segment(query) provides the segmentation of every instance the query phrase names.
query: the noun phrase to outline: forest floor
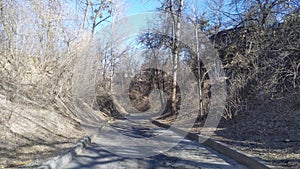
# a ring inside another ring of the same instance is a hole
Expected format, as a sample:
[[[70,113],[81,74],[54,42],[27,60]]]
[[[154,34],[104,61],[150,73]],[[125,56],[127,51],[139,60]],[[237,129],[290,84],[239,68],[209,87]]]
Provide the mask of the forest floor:
[[[300,168],[300,95],[293,95],[281,99],[264,101],[256,101],[250,105],[248,110],[231,120],[221,120],[221,121],[216,131],[208,133],[210,131],[202,132],[204,131],[200,124],[196,125],[191,131],[195,133],[208,134],[214,139],[227,144],[238,150],[259,158],[276,167],[277,168]]]

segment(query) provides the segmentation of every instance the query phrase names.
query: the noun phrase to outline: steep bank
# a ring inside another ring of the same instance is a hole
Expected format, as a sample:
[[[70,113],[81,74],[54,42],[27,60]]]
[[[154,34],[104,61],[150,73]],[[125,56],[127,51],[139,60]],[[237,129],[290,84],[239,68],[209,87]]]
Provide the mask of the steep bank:
[[[0,95],[0,140],[0,168],[14,168],[22,166],[31,166],[34,168],[47,158],[53,157],[63,152],[67,149],[73,146],[74,143],[79,139],[85,136],[85,132],[81,126],[79,120],[64,112],[56,106],[52,105],[47,108],[43,108],[37,105],[31,104],[25,102],[19,103],[15,101],[11,101],[4,95]]]

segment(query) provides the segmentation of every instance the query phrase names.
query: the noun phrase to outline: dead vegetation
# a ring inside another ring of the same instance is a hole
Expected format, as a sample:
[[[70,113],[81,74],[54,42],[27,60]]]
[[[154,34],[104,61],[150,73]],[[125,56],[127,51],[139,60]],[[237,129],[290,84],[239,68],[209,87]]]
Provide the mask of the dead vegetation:
[[[0,168],[7,168],[30,167],[35,168],[42,162],[63,152],[74,145],[79,139],[87,135],[87,132],[83,126],[99,124],[99,119],[89,107],[93,104],[94,98],[95,67],[91,64],[96,64],[93,45],[89,31],[81,29],[80,22],[81,18],[78,10],[71,8],[63,1],[44,1],[0,1],[0,115]],[[67,26],[72,24],[72,28]]]
[[[114,101],[112,97],[120,97],[107,92],[112,84],[112,80],[118,65],[131,70],[136,69],[137,64],[133,63],[124,66],[116,62],[126,55],[129,63],[131,59],[127,48],[115,42],[121,41],[115,32],[115,39],[101,40],[94,36],[97,26],[119,10],[111,1],[104,1],[100,4],[94,4],[89,1],[78,1],[80,9],[71,9],[65,1],[34,0],[26,2],[0,1],[0,123],[0,167],[16,167],[31,164],[35,161],[54,156],[73,144],[77,139],[85,135],[82,125],[98,124],[99,116],[90,108],[103,111],[109,119],[123,117],[129,113],[120,105]],[[244,3],[249,10],[240,14],[239,22],[233,29],[215,32],[210,36],[219,51],[226,77],[221,77],[227,80],[227,107],[223,116],[229,121],[223,121],[213,137],[260,157],[273,164],[285,167],[299,167],[299,87],[300,83],[299,36],[299,10],[296,1],[274,1],[258,1],[264,4]],[[166,21],[166,25],[155,28],[166,31],[160,36],[148,39],[150,43],[159,46],[150,46],[152,54],[148,55],[149,58],[156,57],[154,47],[160,50],[172,49],[173,63],[179,59],[192,65],[196,78],[197,87],[188,90],[193,93],[199,93],[199,97],[180,100],[181,95],[191,95],[180,91],[172,80],[145,74],[136,75],[132,83],[130,94],[126,93],[138,110],[148,110],[150,94],[153,89],[164,89],[168,107],[164,110],[169,111],[170,107],[177,108],[180,101],[195,101],[203,107],[193,113],[200,114],[198,127],[194,128],[195,132],[199,131],[210,107],[210,80],[206,72],[216,72],[221,75],[213,65],[207,65],[205,69],[197,56],[201,54],[199,41],[207,38],[199,32],[211,32],[204,14],[193,18],[201,18],[190,23],[192,16],[181,16],[183,1],[181,0],[169,5],[167,1],[162,1],[162,7],[173,14],[173,23]],[[285,18],[280,14],[281,21],[270,25],[266,17],[282,11],[286,12]],[[177,40],[179,28],[183,29],[181,43]],[[175,23],[179,24],[175,36],[170,34],[174,28]],[[94,88],[99,85],[103,86],[104,92]],[[221,29],[221,20],[219,26],[215,25],[216,30]],[[179,20],[175,22],[175,14],[179,15]],[[289,3],[295,3],[295,7],[291,8]],[[164,97],[159,97],[162,105]],[[171,10],[178,6],[177,12]],[[89,32],[89,23],[93,26]],[[154,32],[146,35],[158,35]],[[232,1],[236,3],[247,1]],[[192,112],[185,112],[187,116]],[[159,81],[166,80],[165,84]],[[161,88],[154,85],[165,86]]]
[[[65,113],[64,109],[57,110],[55,106],[51,109],[35,105],[28,102],[28,104],[9,101],[5,95],[0,95],[0,107],[1,111],[0,124],[0,166],[7,168],[14,168],[24,166],[30,166],[34,168],[48,158],[56,156],[65,151],[81,138],[85,136],[85,131],[80,125],[79,120]]]
[[[247,111],[245,111],[233,120],[226,120],[222,121],[217,129],[214,133],[210,133],[214,139],[218,140],[247,153],[264,160],[277,168],[299,168],[300,164],[300,122],[299,124],[300,116],[300,112],[299,101],[300,95],[296,93],[295,95],[291,95],[284,98],[273,100],[253,100]],[[198,133],[202,130],[201,134],[206,134],[205,130],[200,127],[193,128],[193,132]]]

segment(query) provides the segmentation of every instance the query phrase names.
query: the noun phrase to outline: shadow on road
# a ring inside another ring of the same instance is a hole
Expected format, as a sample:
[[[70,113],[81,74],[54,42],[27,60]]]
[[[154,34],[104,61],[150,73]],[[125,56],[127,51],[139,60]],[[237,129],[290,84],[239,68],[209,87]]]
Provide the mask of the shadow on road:
[[[171,131],[160,128],[144,121],[134,122],[126,120],[121,120],[103,128],[89,147],[71,162],[67,169],[90,169],[95,168],[99,169],[122,168],[138,169],[179,168],[209,168],[213,169],[218,168],[228,169],[241,168],[245,168],[229,158],[216,152],[209,148],[192,141],[182,138]],[[158,137],[160,135],[164,135],[163,137],[159,137],[159,140],[150,140]],[[174,145],[166,149],[164,145]]]

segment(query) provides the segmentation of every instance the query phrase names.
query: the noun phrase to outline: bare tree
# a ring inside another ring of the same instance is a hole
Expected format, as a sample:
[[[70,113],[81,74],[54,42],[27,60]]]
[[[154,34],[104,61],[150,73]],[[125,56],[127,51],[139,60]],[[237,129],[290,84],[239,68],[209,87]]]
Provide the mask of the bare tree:
[[[179,59],[180,49],[179,44],[181,32],[181,24],[183,8],[184,3],[183,0],[173,1],[175,0],[170,0],[163,2],[163,3],[161,8],[165,10],[164,11],[168,12],[172,20],[172,40],[173,38],[172,45],[172,51],[173,77],[172,90],[173,90],[171,99],[172,101],[171,109],[171,113],[176,114],[177,110],[177,106],[176,108],[177,102],[177,90],[176,92],[177,84],[177,79],[178,69]]]
[[[92,39],[95,33],[96,28],[102,23],[106,21],[110,18],[112,17],[113,5],[113,1],[111,0],[84,0],[86,1],[79,0],[79,3],[84,12],[84,16],[82,26],[83,29],[87,29],[91,31],[91,32]],[[89,22],[92,25],[88,25]]]
[[[287,28],[286,19],[295,11],[299,11],[299,2],[291,0],[255,0],[251,1],[237,0],[232,1],[230,11],[222,11],[222,14],[229,19],[234,27],[231,29],[221,31],[212,36],[220,52],[227,74],[230,78],[228,82],[229,86],[228,95],[229,93],[228,112],[229,117],[232,117],[241,111],[247,108],[248,100],[252,98],[261,99],[273,98],[280,95],[284,91],[291,91],[292,88],[296,89],[298,78],[295,72],[299,61],[295,56],[297,52],[294,50],[285,50],[291,43],[296,45],[299,41],[293,38],[300,36],[297,32]],[[297,27],[298,23],[294,22],[293,27]]]

